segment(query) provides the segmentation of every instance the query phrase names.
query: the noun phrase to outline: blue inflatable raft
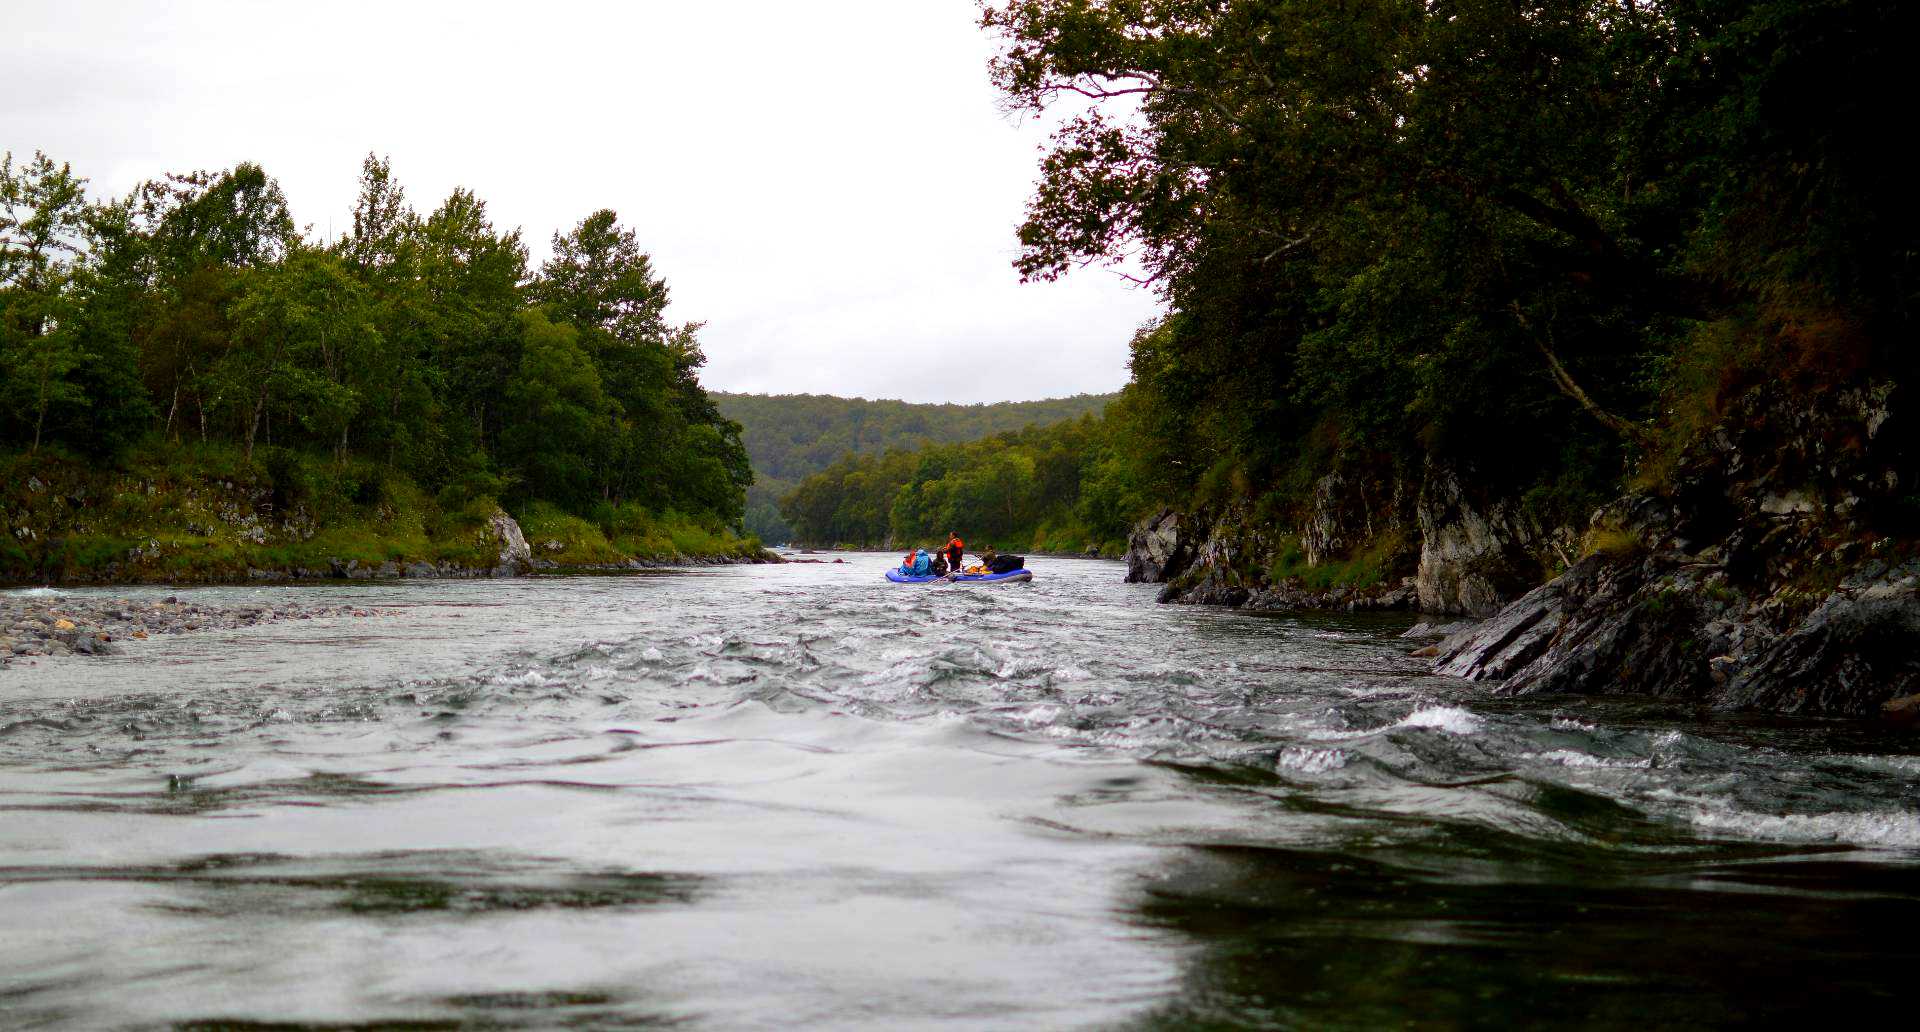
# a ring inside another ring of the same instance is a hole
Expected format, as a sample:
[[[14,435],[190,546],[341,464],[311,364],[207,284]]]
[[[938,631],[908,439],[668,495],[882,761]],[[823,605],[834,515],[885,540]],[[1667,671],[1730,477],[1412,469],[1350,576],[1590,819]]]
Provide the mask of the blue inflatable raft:
[[[886,579],[894,583],[909,584],[923,584],[939,582],[958,583],[991,583],[1026,582],[1032,579],[1031,571],[1022,569],[996,574],[968,575],[964,574],[939,576],[914,576],[902,573],[896,566],[885,573]]]

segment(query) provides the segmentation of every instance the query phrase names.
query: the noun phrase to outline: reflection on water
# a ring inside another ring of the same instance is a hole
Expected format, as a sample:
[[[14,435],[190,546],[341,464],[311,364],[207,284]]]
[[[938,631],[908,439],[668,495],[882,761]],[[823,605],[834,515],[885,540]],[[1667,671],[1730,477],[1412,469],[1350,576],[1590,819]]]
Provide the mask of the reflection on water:
[[[1030,586],[891,586],[877,557],[844,566],[743,567],[664,577],[193,590],[194,601],[242,603],[270,590],[300,590],[395,612],[382,620],[280,625],[137,643],[123,656],[0,670],[0,1026],[153,1027],[1055,1027],[1706,1026],[1876,1014],[1896,1004],[1920,908],[1920,765],[1907,740],[1853,724],[1711,719],[1690,710],[1585,699],[1506,700],[1424,674],[1388,617],[1288,619],[1159,606],[1108,563],[1039,560]]]

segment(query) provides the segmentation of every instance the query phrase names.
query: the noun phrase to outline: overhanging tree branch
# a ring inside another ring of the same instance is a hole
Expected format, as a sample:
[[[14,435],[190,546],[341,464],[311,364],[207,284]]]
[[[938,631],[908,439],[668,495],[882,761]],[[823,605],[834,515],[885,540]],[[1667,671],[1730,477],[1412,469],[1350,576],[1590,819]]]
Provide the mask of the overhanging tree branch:
[[[1609,412],[1595,401],[1573,378],[1552,347],[1550,329],[1536,334],[1517,301],[1510,306],[1516,322],[1533,340],[1548,365],[1549,371],[1557,387],[1603,425],[1637,446],[1646,447],[1650,442],[1650,435],[1645,427]]]

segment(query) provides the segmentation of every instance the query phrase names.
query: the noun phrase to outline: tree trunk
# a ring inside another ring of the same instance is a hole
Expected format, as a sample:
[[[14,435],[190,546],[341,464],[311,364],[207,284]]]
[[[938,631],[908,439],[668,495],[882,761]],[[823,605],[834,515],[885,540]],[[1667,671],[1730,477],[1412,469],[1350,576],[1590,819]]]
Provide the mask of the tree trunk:
[[[28,454],[34,455],[41,443],[45,416],[48,407],[49,383],[51,376],[50,368],[51,358],[42,348],[34,436]]]
[[[247,431],[245,441],[245,455],[248,462],[252,461],[256,436],[259,429],[267,398],[267,391],[263,388],[258,395]]]
[[[1607,411],[1582,389],[1552,349],[1550,331],[1536,333],[1516,302],[1511,309],[1519,326],[1531,336],[1545,360],[1557,388],[1603,425],[1636,446],[1645,448],[1650,442],[1650,435],[1646,428]]]

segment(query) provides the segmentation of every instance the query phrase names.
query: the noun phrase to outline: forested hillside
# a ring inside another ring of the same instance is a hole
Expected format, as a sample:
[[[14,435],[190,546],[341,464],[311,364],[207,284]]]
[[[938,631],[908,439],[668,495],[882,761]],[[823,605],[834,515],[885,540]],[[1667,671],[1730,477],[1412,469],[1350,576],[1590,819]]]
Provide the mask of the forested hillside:
[[[936,547],[948,532],[958,532],[976,547],[990,543],[1005,551],[1097,552],[1116,557],[1124,551],[1129,520],[1146,503],[1134,488],[1115,420],[1087,415],[1075,420],[954,444],[934,444],[846,458],[803,481],[779,503],[800,539],[815,543],[874,547],[911,544]]]
[[[1163,294],[1168,314],[1133,342],[1132,381],[1115,407],[1132,497],[1166,506],[1134,536],[1128,576],[1166,583],[1162,599],[1268,607],[1409,608],[1487,617],[1480,630],[1435,646],[1437,672],[1506,681],[1506,692],[1629,692],[1723,707],[1908,718],[1920,708],[1911,634],[1920,621],[1920,427],[1913,398],[1920,291],[1920,203],[1890,142],[1911,116],[1908,46],[1920,15],[1899,0],[1366,0],[1328,5],[1276,0],[1013,0],[985,5],[982,23],[1000,42],[991,75],[1012,108],[1064,114],[1020,232],[1020,273],[1037,280],[1112,261]]]
[[[65,165],[38,154],[0,163],[0,439],[9,497],[21,517],[32,503],[24,485],[67,479],[61,464],[106,471],[129,462],[164,461],[171,475],[258,481],[270,495],[267,527],[343,503],[368,516],[391,509],[389,498],[421,496],[447,511],[502,499],[518,513],[584,516],[612,535],[658,524],[697,525],[719,536],[740,521],[750,472],[738,425],[720,415],[698,382],[697,325],[666,322],[667,287],[632,234],[604,209],[552,237],[552,257],[535,270],[518,231],[495,227],[483,199],[458,189],[428,213],[414,210],[384,161],[366,159],[350,233],[324,241],[300,232],[278,184],[257,165],[155,178],[121,198],[90,198],[86,181]],[[18,567],[51,547],[33,527],[10,518],[9,562]],[[103,533],[111,517],[79,521]]]
[[[994,434],[1063,422],[1103,410],[1113,395],[1080,395],[1069,398],[987,404],[928,404],[817,395],[711,394],[720,412],[743,426],[742,438],[757,478],[748,496],[747,528],[768,541],[782,541],[794,536],[794,529],[783,517],[777,504],[798,482],[849,456],[878,454],[891,449],[914,449],[924,442],[943,444],[977,440]]]
[[[1509,554],[1487,557],[1507,598],[1579,551],[1577,542],[1552,542],[1554,528],[1582,529],[1593,510],[1631,482],[1659,482],[1689,443],[1756,385],[1789,385],[1811,392],[1908,372],[1920,271],[1912,183],[1884,149],[1910,90],[1898,52],[1912,19],[1898,2],[1584,0],[1345,3],[1022,0],[984,6],[983,25],[1000,43],[991,74],[1009,105],[1036,114],[1070,100],[1020,232],[1022,275],[1047,280],[1084,265],[1128,260],[1167,301],[1166,319],[1133,342],[1133,486],[1155,501],[1297,532],[1323,518],[1339,525],[1331,555],[1391,552],[1394,572],[1409,572],[1450,511],[1497,513]]]

